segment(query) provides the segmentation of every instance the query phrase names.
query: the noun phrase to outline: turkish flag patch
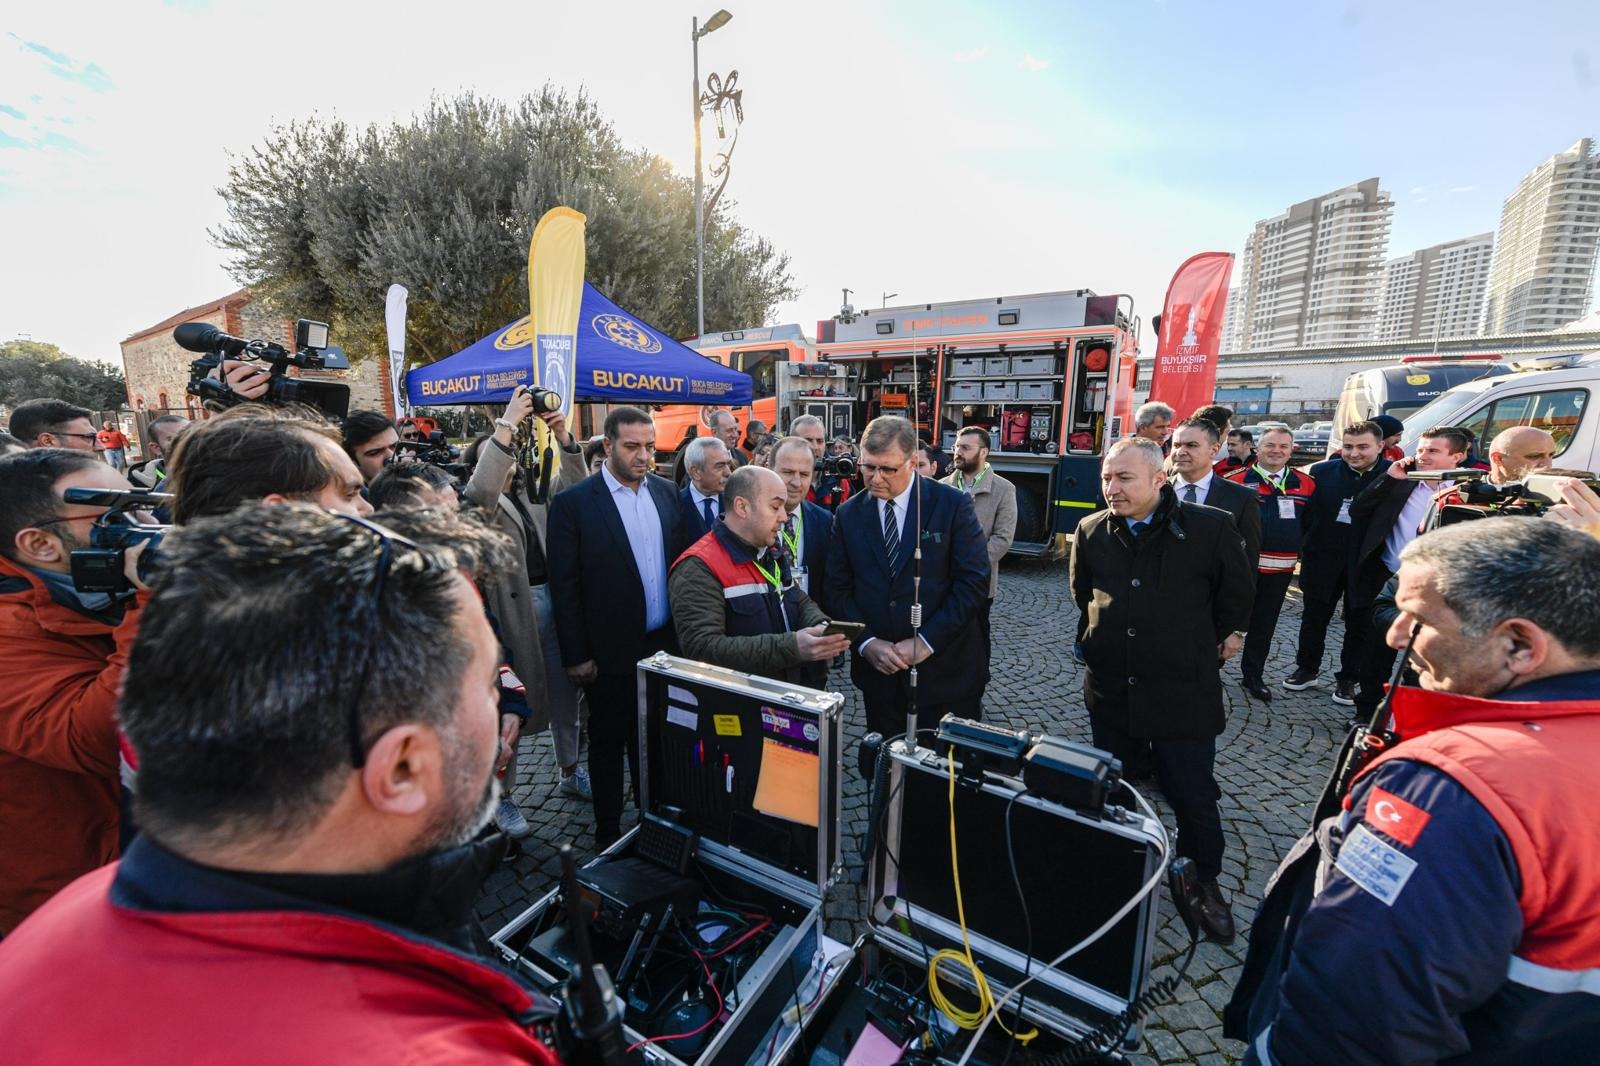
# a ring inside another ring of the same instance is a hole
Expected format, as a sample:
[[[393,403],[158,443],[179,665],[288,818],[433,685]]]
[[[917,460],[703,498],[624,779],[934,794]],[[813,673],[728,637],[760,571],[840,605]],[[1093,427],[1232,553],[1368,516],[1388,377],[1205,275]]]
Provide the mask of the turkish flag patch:
[[[1365,822],[1389,837],[1408,846],[1413,846],[1430,819],[1429,813],[1381,788],[1375,787],[1369,795],[1364,816]]]

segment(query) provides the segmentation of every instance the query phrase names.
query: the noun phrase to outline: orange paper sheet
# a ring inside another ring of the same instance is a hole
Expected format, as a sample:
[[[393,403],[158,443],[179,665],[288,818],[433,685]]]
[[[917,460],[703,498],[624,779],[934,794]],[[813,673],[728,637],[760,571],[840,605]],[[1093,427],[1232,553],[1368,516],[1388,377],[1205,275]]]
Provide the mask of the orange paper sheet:
[[[812,827],[818,827],[820,765],[818,756],[780,744],[769,738],[764,738],[760,768],[753,805],[759,812]]]

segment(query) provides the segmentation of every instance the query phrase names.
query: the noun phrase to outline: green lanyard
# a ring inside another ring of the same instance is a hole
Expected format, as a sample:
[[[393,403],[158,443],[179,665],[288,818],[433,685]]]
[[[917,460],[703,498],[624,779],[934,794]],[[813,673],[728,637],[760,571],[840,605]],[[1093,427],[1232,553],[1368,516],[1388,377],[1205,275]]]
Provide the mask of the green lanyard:
[[[989,472],[990,466],[987,462],[983,468],[975,478],[970,486],[964,484],[961,472],[958,469],[955,474],[955,487],[964,492],[970,492],[975,490],[981,483],[984,477]]]
[[[799,546],[803,540],[803,507],[793,512],[794,530],[792,536],[783,527],[779,528],[778,532],[789,552],[792,560],[798,565],[800,553]]]
[[[770,574],[757,558],[750,561],[767,581],[773,586],[774,590],[781,595],[782,591],[781,569],[775,561]]]
[[[1253,464],[1253,469],[1265,482],[1272,486],[1277,493],[1281,495],[1286,493],[1285,485],[1288,471],[1287,467],[1283,468],[1275,478],[1257,464]]]

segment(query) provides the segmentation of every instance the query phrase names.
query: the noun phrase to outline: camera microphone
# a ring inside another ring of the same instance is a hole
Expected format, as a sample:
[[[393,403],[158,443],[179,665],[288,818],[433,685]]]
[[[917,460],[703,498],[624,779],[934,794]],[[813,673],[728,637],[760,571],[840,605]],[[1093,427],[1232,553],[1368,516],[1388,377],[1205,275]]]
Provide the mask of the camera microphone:
[[[218,352],[228,355],[239,355],[249,346],[248,341],[227,334],[213,325],[201,322],[189,322],[178,325],[173,332],[173,338],[180,347],[193,352],[202,353]]]

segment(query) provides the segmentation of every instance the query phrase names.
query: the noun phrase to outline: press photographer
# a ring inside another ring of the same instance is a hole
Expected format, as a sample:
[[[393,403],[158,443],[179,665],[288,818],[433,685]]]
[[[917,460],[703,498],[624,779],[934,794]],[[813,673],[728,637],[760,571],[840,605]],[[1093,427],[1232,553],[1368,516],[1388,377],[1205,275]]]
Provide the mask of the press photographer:
[[[303,319],[296,322],[296,342],[294,351],[274,342],[236,338],[205,322],[183,323],[174,329],[174,341],[182,348],[202,355],[192,362],[186,391],[211,406],[226,407],[253,401],[281,405],[299,405],[317,409],[332,418],[343,419],[349,407],[349,387],[343,384],[287,376],[288,369],[330,370],[349,369],[349,363],[342,350],[329,344],[329,329],[326,324]]]
[[[117,695],[141,612],[137,603],[75,589],[71,575],[71,552],[88,547],[91,529],[106,507],[64,502],[67,489],[128,490],[128,480],[91,452],[44,448],[0,458],[0,856],[0,935],[8,934],[26,916],[71,880],[116,858],[119,828],[118,751],[115,718]],[[134,582],[141,548],[126,553],[126,582]]]
[[[285,1055],[321,1063],[364,1063],[393,1054],[435,1061],[558,1061],[537,1036],[553,1009],[485,959],[471,905],[504,845],[499,836],[473,841],[497,803],[496,642],[468,576],[478,566],[472,541],[407,539],[367,521],[305,507],[249,507],[234,515],[198,520],[165,543],[168,566],[148,603],[125,683],[121,721],[142,763],[137,812],[143,831],[120,863],[82,878],[0,943],[0,1043],[16,1061],[168,1063],[188,1049],[225,1049],[230,1062],[281,1062]],[[94,983],[94,1009],[83,1010],[84,982]],[[417,633],[432,634],[426,655],[417,655]]]
[[[1592,771],[1600,754],[1600,634],[1592,620],[1600,594],[1600,543],[1558,522],[1501,517],[1427,533],[1402,550],[1396,601],[1400,614],[1387,633],[1389,647],[1405,651],[1422,687],[1397,689],[1392,698],[1394,740],[1355,779],[1343,810],[1299,843],[1280,869],[1254,926],[1251,956],[1226,1017],[1229,1035],[1250,1040],[1249,1063],[1589,1062],[1600,1027],[1600,998],[1593,994],[1600,967],[1600,837],[1574,828],[1600,819]]]

